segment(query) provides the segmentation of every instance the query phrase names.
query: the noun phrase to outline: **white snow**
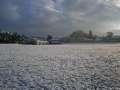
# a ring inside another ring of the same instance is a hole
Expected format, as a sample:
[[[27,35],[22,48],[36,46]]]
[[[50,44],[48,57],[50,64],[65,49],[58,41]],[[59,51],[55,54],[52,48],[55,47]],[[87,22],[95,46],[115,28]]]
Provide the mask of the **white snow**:
[[[1,44],[0,47],[0,90],[120,90],[120,44],[83,44],[61,45],[31,45],[5,44]]]

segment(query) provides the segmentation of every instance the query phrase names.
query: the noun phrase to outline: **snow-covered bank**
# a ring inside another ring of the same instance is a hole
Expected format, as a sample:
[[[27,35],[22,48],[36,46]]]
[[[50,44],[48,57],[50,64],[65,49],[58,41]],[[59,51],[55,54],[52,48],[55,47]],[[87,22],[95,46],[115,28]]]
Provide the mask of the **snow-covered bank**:
[[[42,46],[36,45],[23,45],[9,44],[11,45],[5,44],[1,44],[0,47],[0,90],[119,90],[120,88],[120,44],[86,44],[66,45],[40,45]]]

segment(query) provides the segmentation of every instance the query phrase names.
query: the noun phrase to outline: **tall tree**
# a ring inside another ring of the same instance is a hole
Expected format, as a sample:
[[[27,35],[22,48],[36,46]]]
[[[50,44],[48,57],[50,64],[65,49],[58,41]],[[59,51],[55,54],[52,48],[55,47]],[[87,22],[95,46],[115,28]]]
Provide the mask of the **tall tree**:
[[[49,35],[47,36],[47,40],[51,45],[51,41],[53,37],[51,36],[53,35]]]
[[[107,37],[109,39],[111,39],[113,36],[114,35],[113,32],[107,32],[106,38]]]
[[[89,30],[89,36],[88,34],[89,38],[93,39],[91,38],[93,38],[93,34],[92,30]]]

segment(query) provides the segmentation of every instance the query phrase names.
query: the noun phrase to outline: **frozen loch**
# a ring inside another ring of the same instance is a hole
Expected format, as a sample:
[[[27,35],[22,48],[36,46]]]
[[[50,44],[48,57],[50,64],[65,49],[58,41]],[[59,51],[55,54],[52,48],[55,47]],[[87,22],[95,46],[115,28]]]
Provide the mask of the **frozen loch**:
[[[5,44],[1,44],[0,47],[0,90],[120,90],[120,44],[93,44],[63,45],[39,45],[41,46],[35,45],[26,45],[8,44],[10,45]]]

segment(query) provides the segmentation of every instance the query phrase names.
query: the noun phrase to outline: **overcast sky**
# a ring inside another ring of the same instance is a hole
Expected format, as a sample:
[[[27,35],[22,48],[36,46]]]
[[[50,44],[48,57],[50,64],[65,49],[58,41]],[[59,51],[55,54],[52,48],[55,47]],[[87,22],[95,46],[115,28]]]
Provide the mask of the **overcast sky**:
[[[79,30],[84,30],[86,31],[90,29],[93,30],[98,33],[107,31],[116,30],[120,31],[120,0],[0,0],[0,28],[1,28],[8,31],[18,31],[16,32],[32,35],[43,35],[52,34],[58,36],[70,34],[72,31]]]

